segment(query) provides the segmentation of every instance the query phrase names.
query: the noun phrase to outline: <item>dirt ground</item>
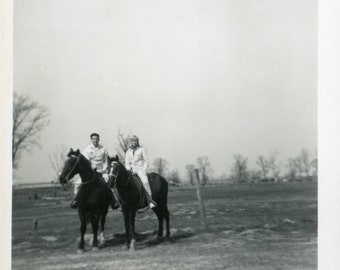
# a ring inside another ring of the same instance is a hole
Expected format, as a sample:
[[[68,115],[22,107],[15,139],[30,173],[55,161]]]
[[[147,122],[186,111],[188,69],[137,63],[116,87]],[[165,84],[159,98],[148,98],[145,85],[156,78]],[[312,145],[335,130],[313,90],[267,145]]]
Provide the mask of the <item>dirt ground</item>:
[[[110,210],[108,215],[105,234],[106,244],[99,250],[93,251],[88,243],[91,237],[89,226],[86,235],[87,242],[85,253],[77,254],[77,242],[79,238],[79,223],[77,212],[68,206],[72,196],[72,190],[64,191],[57,187],[53,188],[19,189],[13,191],[12,240],[12,269],[168,269],[317,269],[317,187],[315,183],[287,183],[283,184],[229,185],[202,188],[202,192],[208,229],[204,230],[200,225],[196,192],[194,188],[172,189],[169,194],[169,204],[171,228],[171,239],[156,240],[157,219],[151,211],[137,215],[136,230],[138,232],[137,249],[134,253],[123,249],[124,237],[123,221],[121,212]]]

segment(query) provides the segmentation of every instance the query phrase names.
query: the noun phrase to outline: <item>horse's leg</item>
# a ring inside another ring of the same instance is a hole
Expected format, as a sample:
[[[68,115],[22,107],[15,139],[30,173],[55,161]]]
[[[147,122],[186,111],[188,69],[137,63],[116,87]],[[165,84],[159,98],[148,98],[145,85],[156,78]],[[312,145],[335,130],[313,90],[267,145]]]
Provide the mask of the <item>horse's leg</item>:
[[[81,225],[80,226],[80,240],[78,248],[78,253],[80,253],[84,252],[84,237],[86,229],[86,221],[85,216],[79,209],[78,213],[80,220]]]
[[[122,249],[128,249],[130,241],[130,237],[129,222],[129,215],[127,211],[125,210],[123,210],[124,221],[126,237],[126,242],[123,247]]]
[[[92,227],[93,239],[92,246],[94,250],[97,249],[98,249],[98,239],[97,237],[99,225],[99,216],[100,215],[96,214],[92,217],[91,221]]]
[[[167,205],[165,205],[164,210],[164,215],[166,222],[166,237],[169,238],[170,236],[170,217]]]
[[[158,219],[158,231],[157,238],[161,238],[163,235],[163,228],[164,214],[164,210],[159,208],[158,206],[157,208],[153,209]]]
[[[136,246],[135,231],[135,219],[136,213],[135,211],[131,211],[129,214],[129,219],[130,235],[130,240],[131,238],[130,247],[130,251],[135,251],[136,249],[135,244]]]
[[[105,214],[101,215],[100,222],[100,230],[99,239],[99,243],[101,246],[105,244],[104,230],[106,218],[107,213],[103,213]]]

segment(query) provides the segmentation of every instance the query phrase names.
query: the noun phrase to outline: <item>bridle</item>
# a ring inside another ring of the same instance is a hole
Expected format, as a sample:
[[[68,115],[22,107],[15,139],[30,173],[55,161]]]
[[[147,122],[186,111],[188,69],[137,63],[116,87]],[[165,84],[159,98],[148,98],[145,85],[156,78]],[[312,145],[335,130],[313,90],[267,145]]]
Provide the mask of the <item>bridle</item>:
[[[122,188],[118,188],[116,184],[117,179],[120,171],[119,168],[119,164],[120,166],[119,162],[115,161],[112,161],[110,164],[111,169],[109,175],[109,177],[114,177],[114,187],[115,187],[121,191],[124,191],[127,187],[129,183],[129,181],[131,177],[132,176],[129,176],[124,187]],[[118,166],[117,173],[115,174],[112,173],[113,170],[112,165],[115,164]]]
[[[66,175],[65,180],[66,178],[68,182],[69,176],[70,175],[71,175],[76,167],[80,161],[80,155],[78,156],[74,155],[70,155],[70,158],[75,158],[77,159],[69,173]],[[93,172],[94,173],[93,175],[93,179],[89,181],[85,182],[82,182],[81,185],[86,185],[95,181],[95,178],[96,174],[97,173]]]
[[[80,154],[79,156],[73,155],[71,155],[70,158],[75,158],[77,159],[72,168],[69,172],[65,177],[65,178],[68,182],[69,178],[69,174],[70,176],[72,172],[73,174],[74,168],[75,170],[77,163],[78,165],[80,158]]]
[[[119,173],[119,163],[115,161],[112,161],[110,164],[110,170],[109,174],[108,174],[110,178],[113,177],[114,177],[113,182],[115,188],[116,186],[116,181],[118,177]],[[112,165],[115,164],[116,164],[118,168],[117,171],[117,173],[115,174],[113,174],[113,169]]]

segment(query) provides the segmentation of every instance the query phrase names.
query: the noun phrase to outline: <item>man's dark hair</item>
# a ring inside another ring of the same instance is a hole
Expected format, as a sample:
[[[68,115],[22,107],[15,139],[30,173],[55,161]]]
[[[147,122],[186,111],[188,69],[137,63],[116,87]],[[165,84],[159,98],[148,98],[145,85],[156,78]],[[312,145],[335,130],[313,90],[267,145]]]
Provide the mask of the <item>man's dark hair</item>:
[[[91,140],[93,136],[95,136],[100,137],[98,133],[92,133],[90,136]]]

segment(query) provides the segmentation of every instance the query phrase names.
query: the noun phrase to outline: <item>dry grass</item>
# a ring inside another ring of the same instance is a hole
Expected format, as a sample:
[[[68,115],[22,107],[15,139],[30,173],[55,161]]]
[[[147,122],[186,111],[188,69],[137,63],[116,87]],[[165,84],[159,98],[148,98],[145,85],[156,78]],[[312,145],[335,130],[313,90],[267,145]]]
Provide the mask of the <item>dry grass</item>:
[[[205,231],[200,227],[198,208],[194,189],[180,189],[169,192],[169,208],[171,215],[172,236],[170,240],[154,241],[157,224],[155,215],[150,211],[138,216],[136,223],[138,235],[136,253],[120,250],[124,241],[122,213],[110,211],[107,220],[106,245],[98,251],[91,251],[90,246],[86,246],[87,251],[83,254],[76,254],[77,240],[79,233],[79,223],[76,211],[69,208],[68,204],[72,196],[71,192],[51,188],[39,189],[13,190],[13,208],[12,269],[164,269],[317,269],[317,195],[316,185],[312,183],[299,183],[295,184],[268,184],[248,186],[242,185],[232,185],[216,187],[207,187],[202,190],[209,229]],[[34,193],[39,197],[34,199]],[[35,230],[35,220],[38,226]]]

